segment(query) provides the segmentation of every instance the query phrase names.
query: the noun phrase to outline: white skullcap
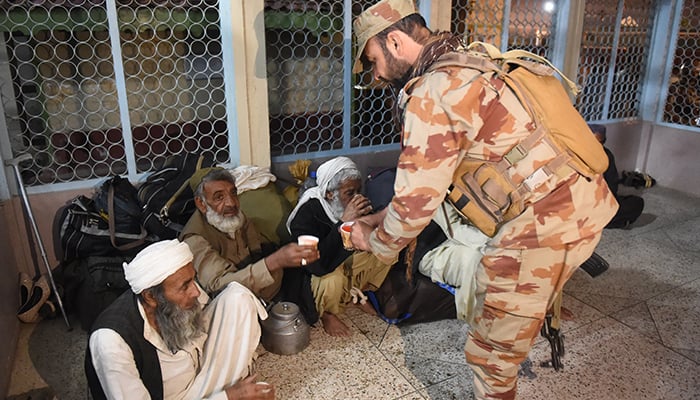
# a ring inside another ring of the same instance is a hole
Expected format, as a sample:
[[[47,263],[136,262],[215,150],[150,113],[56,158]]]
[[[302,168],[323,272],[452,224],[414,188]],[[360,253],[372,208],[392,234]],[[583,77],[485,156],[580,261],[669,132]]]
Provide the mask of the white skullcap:
[[[187,243],[181,242],[177,239],[173,239],[154,243],[140,251],[130,263],[123,264],[126,279],[130,285],[132,290],[136,295],[140,293],[144,290],[156,286],[161,283],[168,277],[193,260],[193,255]]]

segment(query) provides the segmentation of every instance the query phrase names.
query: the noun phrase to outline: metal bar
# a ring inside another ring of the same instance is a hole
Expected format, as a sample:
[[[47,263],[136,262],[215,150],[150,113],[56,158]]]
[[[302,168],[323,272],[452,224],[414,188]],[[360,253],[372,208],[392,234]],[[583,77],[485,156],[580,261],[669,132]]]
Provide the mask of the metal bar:
[[[601,118],[605,119],[609,118],[610,104],[612,97],[614,78],[617,61],[617,55],[619,47],[622,20],[624,8],[624,0],[618,0],[618,11],[616,16],[616,20],[614,28],[614,36],[610,58],[610,62],[609,67],[602,113]]]
[[[351,148],[352,122],[352,103],[353,97],[352,95],[354,78],[352,72],[353,63],[352,50],[352,9],[351,0],[344,0],[344,7],[343,11],[344,19],[344,25],[343,34],[344,38],[343,51],[344,56],[343,59],[343,93],[345,93],[343,101],[343,143],[342,148],[346,150]]]
[[[501,37],[500,49],[503,53],[508,50],[509,30],[510,24],[510,20],[511,0],[506,0],[504,3],[503,17],[501,29]]]
[[[127,164],[128,177],[131,182],[136,181],[137,168],[135,158],[127,94],[125,76],[122,58],[118,17],[116,5],[116,0],[106,0],[106,5],[108,21],[110,42],[112,51],[115,82],[119,107],[119,111],[122,128],[122,136]]]
[[[23,161],[29,160],[33,157],[29,154],[25,154],[17,158],[5,161],[5,165],[12,165],[18,184],[18,190],[22,199],[24,207],[31,224],[33,233],[39,248],[44,265],[45,265],[51,286],[56,298],[65,322],[70,331],[71,326],[67,316],[59,293],[53,277],[52,270],[49,263],[43,242],[40,235],[36,221],[32,212],[31,205],[25,190],[19,168],[19,163]]]
[[[237,93],[236,82],[235,60],[236,56],[234,49],[233,31],[232,22],[232,8],[233,6],[229,0],[220,0],[219,4],[221,41],[223,62],[225,95],[228,138],[229,156],[229,162],[233,165],[240,166],[241,160],[239,142],[239,132],[237,108],[236,93]],[[245,54],[245,49],[241,48],[238,54],[244,56]],[[245,45],[239,41],[238,46]]]
[[[649,63],[643,85],[641,113],[642,120],[649,120],[658,123],[663,123],[664,108],[667,101],[669,83],[674,60],[683,6],[681,2],[673,2],[663,1],[658,3],[655,17],[654,30],[650,44]],[[653,49],[662,49],[662,51],[653,51]],[[658,71],[663,71],[662,75]]]

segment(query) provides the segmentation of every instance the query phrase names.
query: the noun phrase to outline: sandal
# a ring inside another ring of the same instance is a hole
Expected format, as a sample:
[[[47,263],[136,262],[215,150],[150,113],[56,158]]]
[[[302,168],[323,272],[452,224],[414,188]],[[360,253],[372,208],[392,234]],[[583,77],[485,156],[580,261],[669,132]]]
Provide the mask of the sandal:
[[[18,318],[25,323],[35,323],[41,321],[41,316],[39,312],[41,308],[46,302],[51,292],[48,281],[45,275],[41,275],[33,285],[29,299],[21,306],[18,312]]]
[[[29,299],[32,289],[34,283],[32,279],[24,272],[19,272],[19,298],[20,296],[19,305],[19,309],[23,308]]]

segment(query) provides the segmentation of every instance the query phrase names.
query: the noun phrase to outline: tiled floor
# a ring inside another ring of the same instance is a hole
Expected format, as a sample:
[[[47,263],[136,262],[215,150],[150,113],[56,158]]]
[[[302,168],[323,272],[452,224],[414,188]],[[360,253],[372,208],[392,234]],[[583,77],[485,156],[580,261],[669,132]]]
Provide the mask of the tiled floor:
[[[655,186],[642,192],[646,202],[645,214],[632,230],[606,230],[597,252],[610,262],[611,269],[594,279],[578,270],[565,289],[564,305],[574,312],[574,320],[563,323],[566,351],[563,370],[558,372],[540,365],[549,358],[549,344],[540,339],[530,354],[531,368],[519,382],[519,399],[613,399],[618,400],[659,399],[700,399],[700,232],[700,199]],[[352,309],[343,317],[352,325],[353,335],[349,339],[330,338],[319,328],[312,329],[310,346],[300,354],[284,357],[265,352],[257,362],[259,377],[275,385],[279,399],[463,399],[471,397],[471,373],[465,363],[463,351],[467,327],[458,321],[443,321],[399,328]],[[88,399],[82,369],[86,334],[77,328],[67,333],[62,319],[53,319],[34,327],[25,325],[20,343],[9,395],[17,395],[48,386],[61,399]],[[43,398],[35,391],[32,399]],[[25,395],[10,398],[30,398]]]

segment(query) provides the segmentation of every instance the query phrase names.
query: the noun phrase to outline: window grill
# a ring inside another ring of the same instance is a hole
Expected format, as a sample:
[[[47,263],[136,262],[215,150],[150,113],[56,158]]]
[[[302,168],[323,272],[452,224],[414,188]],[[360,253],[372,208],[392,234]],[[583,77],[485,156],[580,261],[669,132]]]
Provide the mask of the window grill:
[[[663,122],[665,122],[694,127],[700,127],[700,2],[686,0],[682,6],[678,33],[676,37],[676,45],[672,60],[671,71],[668,87],[668,94],[665,100],[663,116]]]
[[[551,39],[555,29],[557,10],[553,1],[530,0],[495,1],[453,0],[451,26],[452,31],[463,35],[467,43],[475,41],[483,41],[494,45],[504,50],[517,48],[529,51],[550,58]]]
[[[228,139],[218,3],[212,0],[102,1],[97,0],[47,1],[32,1],[0,6],[0,26],[6,62],[1,64],[2,97],[13,156],[29,153],[34,156],[31,164],[21,166],[25,185],[36,186],[97,179],[115,174],[135,176],[158,168],[167,157],[185,152],[208,153],[221,163],[228,160]]]
[[[642,82],[647,62],[655,9],[653,0],[621,0],[617,3],[601,0],[588,0],[585,5],[584,24],[579,62],[579,74],[576,81],[583,90],[576,100],[576,105],[584,118],[590,121],[612,119],[637,118],[639,114]]]
[[[267,61],[270,122],[270,143],[272,155],[294,154],[342,148],[343,139],[343,59],[344,55],[343,38],[343,3],[327,1],[265,1],[265,34]]]

